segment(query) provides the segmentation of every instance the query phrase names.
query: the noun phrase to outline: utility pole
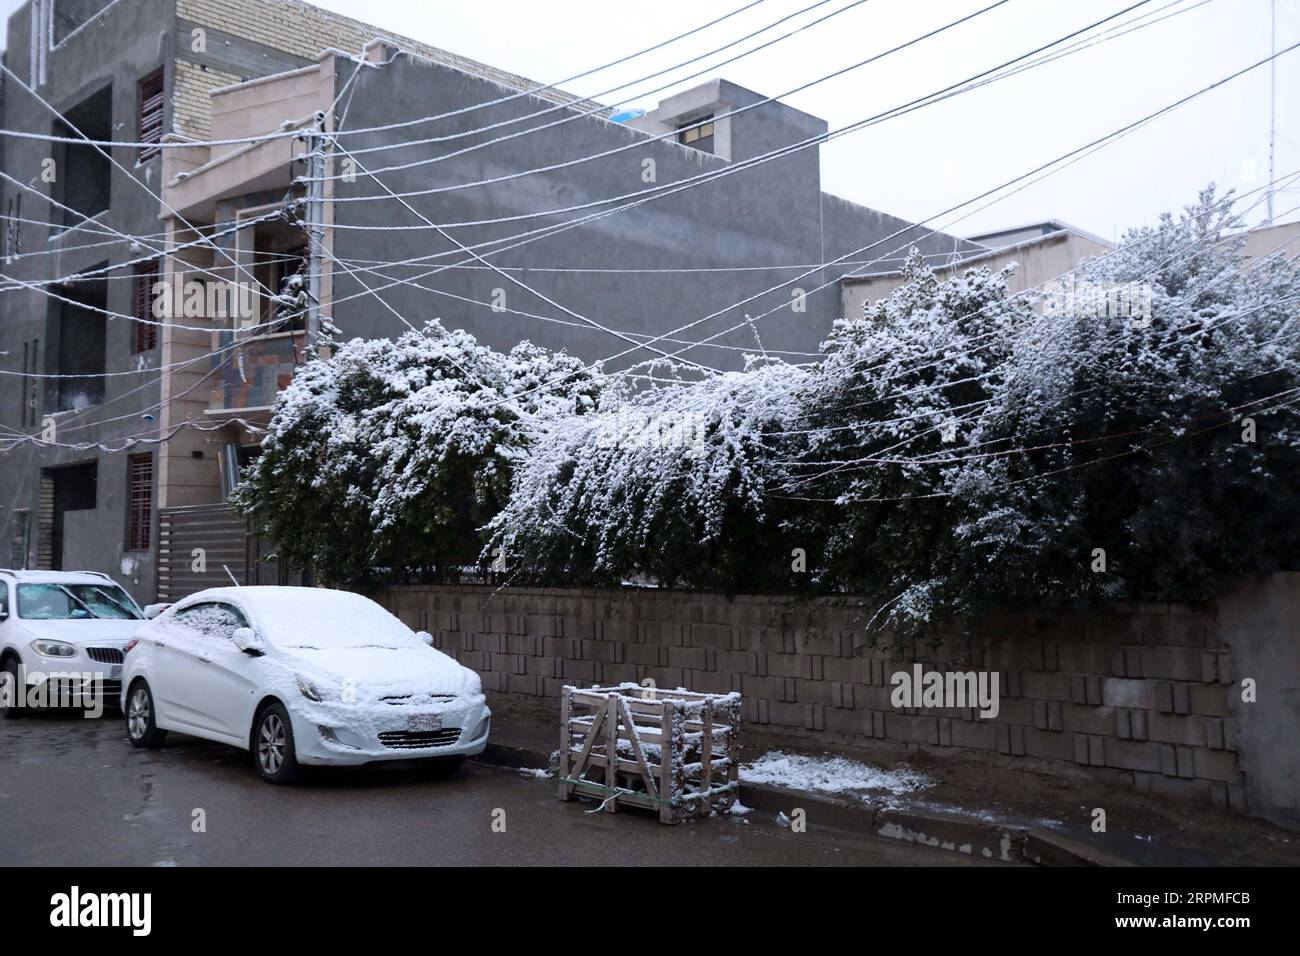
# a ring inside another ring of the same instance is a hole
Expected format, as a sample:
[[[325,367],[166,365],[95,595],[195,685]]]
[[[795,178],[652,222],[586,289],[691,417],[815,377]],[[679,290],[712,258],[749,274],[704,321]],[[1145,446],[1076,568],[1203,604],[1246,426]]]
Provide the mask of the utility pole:
[[[1270,62],[1270,116],[1269,159],[1266,225],[1272,225],[1274,218],[1275,166],[1276,114],[1276,72],[1277,38],[1276,26],[1277,16],[1277,0],[1271,0],[1271,53],[1273,58]]]
[[[312,131],[306,138],[308,152],[307,157],[308,180],[306,194],[306,212],[308,239],[308,295],[305,344],[308,351],[315,349],[320,331],[320,307],[323,231],[323,199],[325,164],[323,151],[326,141],[324,130],[324,114],[319,112],[314,117]]]

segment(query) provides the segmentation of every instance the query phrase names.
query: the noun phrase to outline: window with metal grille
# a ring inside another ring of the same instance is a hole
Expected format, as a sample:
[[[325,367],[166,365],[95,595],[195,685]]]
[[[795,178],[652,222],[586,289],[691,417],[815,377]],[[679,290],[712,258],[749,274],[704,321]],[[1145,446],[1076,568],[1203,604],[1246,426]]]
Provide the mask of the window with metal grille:
[[[147,551],[150,547],[153,495],[153,459],[150,453],[130,455],[128,460],[129,504],[129,516],[127,549],[131,551]]]
[[[164,71],[159,69],[139,82],[139,126],[138,141],[142,143],[161,143],[164,129]],[[137,162],[142,163],[148,162],[160,154],[161,150],[156,146],[141,146],[139,152]]]
[[[157,344],[157,334],[158,326],[152,312],[152,303],[153,287],[159,279],[159,264],[157,259],[135,265],[135,328],[133,340],[133,351],[138,353],[153,349]]]

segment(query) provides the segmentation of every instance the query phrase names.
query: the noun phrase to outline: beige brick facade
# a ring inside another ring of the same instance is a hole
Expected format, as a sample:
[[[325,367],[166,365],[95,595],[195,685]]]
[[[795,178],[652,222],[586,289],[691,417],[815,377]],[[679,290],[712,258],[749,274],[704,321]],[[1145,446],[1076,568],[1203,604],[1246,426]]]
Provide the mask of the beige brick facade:
[[[515,90],[536,88],[535,82],[386,30],[295,0],[177,0],[177,16],[181,19],[201,24],[314,61],[323,50],[331,48],[358,55],[366,43],[378,37],[392,41],[396,46],[436,62],[488,79]],[[549,91],[538,95],[556,102],[572,103],[582,102],[569,95]]]
[[[206,139],[210,137],[211,98],[210,90],[239,82],[242,77],[199,66],[178,58],[175,67],[172,101],[173,109],[173,130],[178,134],[196,139]]]

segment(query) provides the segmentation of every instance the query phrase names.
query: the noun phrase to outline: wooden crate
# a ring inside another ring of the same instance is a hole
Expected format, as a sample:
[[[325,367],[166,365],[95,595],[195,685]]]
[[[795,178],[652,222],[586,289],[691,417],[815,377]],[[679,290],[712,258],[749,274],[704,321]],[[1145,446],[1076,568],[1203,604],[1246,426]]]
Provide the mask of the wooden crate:
[[[740,693],[706,694],[682,690],[669,691],[629,683],[607,687],[579,688],[567,685],[562,689],[561,710],[562,733],[559,770],[559,798],[567,801],[578,795],[599,798],[605,811],[614,812],[621,805],[643,807],[657,812],[662,823],[675,824],[686,818],[727,811],[738,797],[739,778]]]

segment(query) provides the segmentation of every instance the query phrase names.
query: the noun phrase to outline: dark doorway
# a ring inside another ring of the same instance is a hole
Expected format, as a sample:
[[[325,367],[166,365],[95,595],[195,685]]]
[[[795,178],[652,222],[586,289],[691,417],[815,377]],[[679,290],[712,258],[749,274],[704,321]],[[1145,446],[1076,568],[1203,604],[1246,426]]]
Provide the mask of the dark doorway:
[[[57,376],[47,380],[47,408],[56,411],[69,411],[102,403],[105,395],[106,333],[107,281],[102,278],[58,287],[60,298],[51,300],[49,325],[47,331],[47,370]]]
[[[97,500],[97,462],[48,469],[46,473],[51,481],[53,488],[51,542],[51,570],[63,570],[64,517],[67,511],[95,509]]]
[[[110,208],[111,164],[106,152],[84,142],[56,142],[51,144],[50,158],[55,160],[52,197],[66,209],[53,209],[51,219],[60,218],[64,228],[71,228]],[[102,141],[113,139],[112,108],[112,86],[98,91],[66,111],[67,122],[55,120],[52,132],[58,139],[79,141],[85,138]]]

